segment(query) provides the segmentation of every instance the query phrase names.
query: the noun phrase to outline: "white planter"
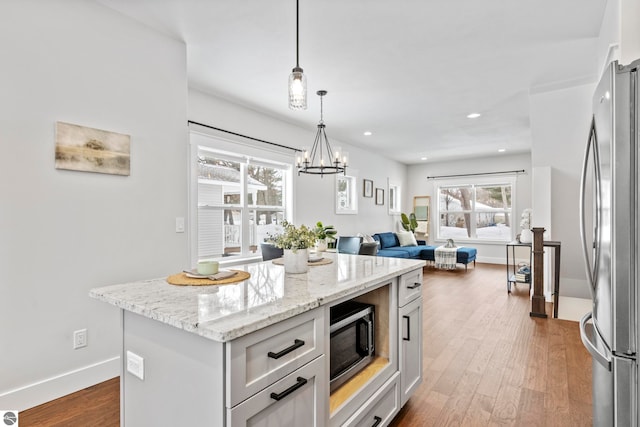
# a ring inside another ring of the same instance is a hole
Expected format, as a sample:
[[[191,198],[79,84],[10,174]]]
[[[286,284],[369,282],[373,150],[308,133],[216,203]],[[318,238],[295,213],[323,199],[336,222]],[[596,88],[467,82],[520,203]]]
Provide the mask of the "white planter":
[[[531,243],[532,241],[532,236],[533,238],[532,231],[529,229],[523,229],[520,235],[520,242],[523,243]]]
[[[299,249],[295,252],[289,249],[285,249],[283,257],[284,263],[284,268],[286,273],[292,273],[296,274],[301,273],[306,273],[308,270],[308,249]]]
[[[327,250],[327,243],[326,239],[317,239],[316,242],[316,251],[319,252],[323,252]]]

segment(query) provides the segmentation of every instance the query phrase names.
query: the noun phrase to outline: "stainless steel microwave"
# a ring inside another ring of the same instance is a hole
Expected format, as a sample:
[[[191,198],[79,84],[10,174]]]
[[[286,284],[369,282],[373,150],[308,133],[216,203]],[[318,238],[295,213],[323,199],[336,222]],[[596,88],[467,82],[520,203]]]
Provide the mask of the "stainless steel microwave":
[[[374,326],[375,306],[354,301],[348,301],[330,308],[330,387],[331,393],[365,367],[372,361],[375,349],[374,344],[375,331]]]

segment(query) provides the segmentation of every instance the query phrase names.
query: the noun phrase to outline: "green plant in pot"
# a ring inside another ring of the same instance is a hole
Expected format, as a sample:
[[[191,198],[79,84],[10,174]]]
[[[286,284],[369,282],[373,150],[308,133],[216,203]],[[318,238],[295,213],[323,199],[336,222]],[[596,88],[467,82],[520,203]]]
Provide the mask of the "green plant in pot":
[[[418,223],[416,217],[414,213],[410,213],[408,217],[405,213],[401,213],[401,223],[404,229],[413,233],[418,227]]]
[[[282,227],[282,232],[277,234],[269,234],[265,241],[273,244],[277,247],[282,249],[296,251],[299,249],[307,249],[313,247],[317,238],[315,230],[303,225],[297,227],[293,224],[283,220]]]
[[[316,241],[316,234],[315,229],[302,225],[298,227],[284,220],[282,224],[283,229],[281,233],[273,235],[269,234],[266,241],[272,243],[277,247],[282,248],[284,252],[283,257],[284,267],[286,273],[304,273],[308,271],[308,256],[309,248],[313,247]]]
[[[318,221],[314,230],[316,234],[316,249],[321,252],[327,249],[328,245],[333,243],[335,246],[335,235],[337,234],[337,230],[331,225],[324,225],[321,221]]]

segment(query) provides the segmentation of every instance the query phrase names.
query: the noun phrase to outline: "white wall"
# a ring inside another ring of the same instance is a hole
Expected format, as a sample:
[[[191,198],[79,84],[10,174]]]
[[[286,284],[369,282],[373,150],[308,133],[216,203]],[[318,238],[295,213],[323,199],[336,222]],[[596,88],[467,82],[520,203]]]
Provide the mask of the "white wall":
[[[187,264],[187,235],[175,233],[175,217],[187,215],[186,47],[93,2],[75,0],[45,1],[0,1],[0,50],[3,56],[0,71],[0,147],[0,315],[0,408],[22,410],[118,375],[121,340],[118,309],[88,298],[90,288],[165,275],[180,270]],[[58,170],[54,168],[55,121],[63,121],[131,135],[131,173],[129,177]],[[72,331],[88,328],[88,348],[73,350]]]
[[[640,0],[620,0],[620,45],[621,49],[620,56],[621,63],[625,65],[640,58]]]
[[[344,151],[349,152],[350,163],[346,174],[357,174],[358,198],[358,215],[335,215],[335,176],[330,175],[322,178],[314,175],[294,175],[294,221],[298,224],[314,225],[317,221],[336,226],[339,235],[351,235],[359,233],[371,234],[382,231],[393,231],[397,217],[387,215],[387,200],[384,206],[375,205],[374,198],[362,198],[363,178],[373,180],[374,187],[383,188],[387,196],[387,177],[406,185],[406,166],[373,153],[334,139],[329,136],[332,147],[342,146]],[[302,128],[194,89],[189,89],[189,120],[295,148],[310,147],[315,137],[316,127]],[[330,125],[326,131],[330,134]]]
[[[554,91],[530,94],[530,106],[532,137],[532,167],[551,167],[551,224],[534,224],[550,229],[551,232],[547,239],[561,241],[561,271],[560,295],[583,298],[589,297],[579,232],[579,194],[581,169],[591,116],[592,95],[596,84],[590,84]],[[534,223],[536,217],[534,210]]]
[[[404,205],[406,211],[412,211],[413,196],[431,196],[431,227],[429,241],[433,245],[437,220],[435,215],[436,191],[436,185],[434,180],[427,180],[429,176],[449,175],[475,173],[485,173],[518,170],[525,170],[526,174],[518,174],[516,184],[516,193],[514,222],[519,234],[519,226],[520,216],[523,210],[531,207],[531,162],[529,153],[515,154],[511,155],[507,154],[500,155],[498,154],[492,157],[467,159],[444,162],[428,162],[424,164],[409,166],[407,178],[408,184],[408,190]],[[506,252],[504,244],[482,244],[473,242],[472,246],[478,249],[477,259],[481,262],[496,263],[506,263],[505,256]]]

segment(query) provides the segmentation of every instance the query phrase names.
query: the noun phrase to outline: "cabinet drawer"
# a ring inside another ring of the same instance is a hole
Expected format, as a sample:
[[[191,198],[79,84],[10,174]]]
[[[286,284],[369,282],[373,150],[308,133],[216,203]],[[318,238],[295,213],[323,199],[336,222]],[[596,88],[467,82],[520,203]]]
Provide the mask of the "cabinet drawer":
[[[325,358],[321,356],[233,408],[227,410],[227,427],[243,427],[249,425],[253,427],[267,427],[271,426],[286,427],[324,427],[327,390],[326,381]]]
[[[400,374],[396,373],[391,379],[368,400],[363,407],[350,418],[343,426],[371,427],[375,426],[380,427],[388,425],[400,409],[400,391],[399,386]]]
[[[228,365],[226,379],[226,397],[227,407],[232,407],[299,368],[324,353],[325,332],[324,319],[324,309],[320,308],[299,315],[239,338],[228,343],[226,349]]]
[[[423,273],[421,268],[400,276],[399,283],[399,290],[398,305],[402,307],[416,298],[422,295]]]

